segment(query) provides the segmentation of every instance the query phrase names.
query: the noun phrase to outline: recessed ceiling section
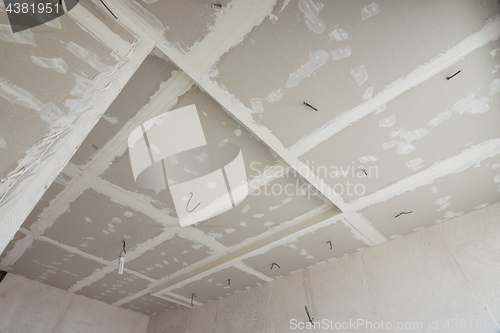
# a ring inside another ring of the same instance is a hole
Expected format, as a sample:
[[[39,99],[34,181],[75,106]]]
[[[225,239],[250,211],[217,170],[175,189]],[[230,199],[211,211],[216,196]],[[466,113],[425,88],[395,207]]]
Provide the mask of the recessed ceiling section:
[[[488,158],[463,171],[445,176],[436,180],[431,184],[422,186],[361,210],[360,213],[373,224],[373,226],[387,238],[392,239],[433,225],[500,201],[500,154],[494,157]],[[412,213],[399,215],[408,212]]]
[[[164,0],[160,1],[154,0],[136,0],[136,2],[145,8],[157,18],[162,24],[165,29],[164,35],[167,40],[177,46],[182,52],[192,51],[196,46],[210,31],[218,15],[222,14],[229,1],[225,0],[214,2],[204,0],[200,1],[186,1]],[[223,8],[212,6],[215,3],[220,4]]]
[[[321,263],[353,253],[369,246],[370,245],[361,240],[358,233],[344,221],[340,220],[333,223],[327,226],[293,239],[287,240],[284,245],[277,246],[262,253],[244,260],[244,264],[268,276],[275,278],[279,278]]]
[[[149,102],[151,96],[158,91],[161,83],[166,81],[170,78],[172,73],[176,68],[168,62],[153,55],[149,55],[130,79],[117,97],[106,111],[102,118],[97,123],[73,156],[71,162],[77,165],[82,166],[91,160],[94,155],[101,153],[103,148],[106,144],[131,118],[135,116],[140,109]],[[122,152],[111,151],[105,154],[117,154]]]
[[[274,9],[272,18],[267,18],[250,32],[242,43],[223,56],[217,66],[218,75],[215,79],[220,85],[225,87],[248,107],[252,109],[255,122],[267,127],[288,147],[326,122],[377,94],[388,85],[411,72],[471,34],[480,30],[488,19],[495,16],[499,9],[496,1],[468,1],[452,7],[447,2],[412,2],[376,1],[376,3],[343,1],[327,2],[320,5],[310,0],[277,3]],[[317,112],[303,105],[304,101],[316,108]]]
[[[117,259],[122,247],[122,241],[125,240],[127,249],[131,249],[159,235],[163,231],[163,226],[149,217],[128,207],[124,206],[118,202],[92,189],[87,189],[73,202],[69,205],[69,209],[56,219],[55,223],[45,231],[44,235],[67,245],[72,246],[98,257],[111,261]]]
[[[196,105],[199,117],[207,143],[214,142],[231,142],[239,145],[241,149],[245,165],[248,179],[261,175],[265,168],[275,164],[276,160],[265,146],[257,140],[253,138],[251,134],[223,111],[219,105],[205,93],[200,90],[196,87],[192,87],[189,91],[179,98],[178,102],[173,108],[173,110],[192,104]],[[111,165],[101,176],[101,178],[126,190],[135,193],[140,200],[144,201],[161,210],[166,214],[177,217],[173,201],[169,190],[150,190],[141,188],[136,185],[132,171],[128,149],[123,155],[116,158]]]
[[[23,276],[33,280],[38,281],[51,286],[66,290],[81,280],[89,276],[95,271],[104,266],[92,260],[87,259],[77,254],[69,252],[61,248],[44,241],[35,240],[31,246],[24,253],[12,266],[9,271],[15,274]]]
[[[167,277],[211,256],[211,250],[207,247],[195,241],[180,233],[178,233],[161,244],[149,250],[133,260],[127,263],[127,267],[155,279],[161,279]]]
[[[140,312],[146,315],[151,316],[165,311],[169,309],[172,310],[180,306],[179,305],[157,297],[150,295],[145,295],[122,305],[120,307],[131,310],[135,312]]]
[[[61,191],[63,191],[71,180],[69,176],[64,175],[61,173],[50,186],[45,192],[44,194],[30,214],[26,219],[22,225],[23,228],[31,229],[33,223],[37,222],[39,218],[43,212],[57,196]]]
[[[102,22],[113,32],[120,36],[124,40],[131,43],[135,41],[135,37],[128,31],[121,26],[119,19],[114,18],[108,10],[104,6],[99,0],[92,0],[88,1],[79,1],[78,4],[82,6],[98,19],[98,20]]]
[[[124,273],[120,275],[116,270],[108,274],[103,278],[85,287],[76,293],[84,296],[102,301],[107,303],[112,304],[119,300],[132,295],[148,287],[149,282],[132,274]]]
[[[4,36],[0,41],[2,61],[0,65],[0,118],[0,149],[2,156],[0,163],[0,179],[5,178],[7,173],[15,169],[19,160],[23,158],[26,151],[51,132],[51,128],[58,122],[66,123],[71,120],[61,118],[67,115],[75,116],[82,111],[82,101],[96,91],[92,81],[96,75],[111,69],[118,61],[111,56],[111,50],[77,25],[69,16],[64,15],[46,24],[13,34],[6,14],[0,16],[0,33]],[[58,42],[54,42],[56,35]]]
[[[192,226],[221,243],[230,247],[258,236],[274,228],[292,220],[312,210],[325,205],[324,201],[314,194],[314,189],[310,190],[300,179],[290,173],[283,177],[275,180],[251,193],[236,207],[222,214]]]
[[[472,146],[500,136],[500,80],[498,76],[500,57],[494,50],[500,47],[500,42],[495,41],[473,52],[457,63],[395,99],[375,112],[343,130],[311,150],[300,158],[305,163],[309,165],[340,194],[349,201],[376,191],[424,169],[438,162],[454,156]],[[459,74],[450,80],[445,78],[460,70]],[[369,137],[359,134],[369,132]]]
[[[205,303],[216,300],[220,298],[258,286],[266,282],[259,278],[244,272],[237,268],[233,267],[229,267],[208,275],[199,280],[193,281],[171,291],[172,293],[180,295],[187,299],[191,299],[193,294],[195,294],[194,301]]]

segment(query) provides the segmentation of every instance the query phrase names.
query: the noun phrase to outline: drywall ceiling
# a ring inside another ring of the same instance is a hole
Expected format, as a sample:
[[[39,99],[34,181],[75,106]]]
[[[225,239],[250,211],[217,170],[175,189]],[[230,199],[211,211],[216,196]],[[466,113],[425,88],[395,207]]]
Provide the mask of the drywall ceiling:
[[[250,0],[207,2],[125,0],[106,3],[118,18],[114,19],[98,0],[81,1],[71,12],[48,24],[13,35],[3,8],[0,12],[0,51],[4,61],[0,66],[0,212],[2,227],[14,236],[1,255],[0,268],[53,286],[134,311],[150,315],[180,306],[197,306],[401,236],[500,201],[500,6],[497,1],[432,1],[407,2],[385,1],[339,1],[322,3],[309,0]],[[195,103],[207,142],[234,142],[241,147],[251,193],[236,208],[188,227],[180,228],[170,190],[145,190],[135,184],[126,141],[132,130],[154,116]],[[124,275],[117,275],[118,257],[124,240],[127,250]]]

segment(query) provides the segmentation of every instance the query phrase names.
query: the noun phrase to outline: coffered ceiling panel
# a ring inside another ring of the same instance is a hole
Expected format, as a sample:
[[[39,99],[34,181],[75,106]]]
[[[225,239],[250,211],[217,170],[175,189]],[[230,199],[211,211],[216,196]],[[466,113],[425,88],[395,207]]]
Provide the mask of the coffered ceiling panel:
[[[31,246],[11,268],[11,272],[58,288],[66,290],[80,280],[87,277],[98,269],[103,267],[103,265],[74,253],[69,252],[59,247],[44,241],[35,240]]]
[[[160,234],[164,228],[161,224],[146,216],[92,189],[86,189],[80,197],[70,204],[68,210],[59,217],[52,226],[45,231],[44,235],[63,243],[77,248],[92,255],[109,260],[116,260],[122,248],[122,240],[126,241],[127,249],[131,249]]]
[[[137,292],[146,288],[150,282],[140,278],[132,274],[124,273],[120,276],[116,270],[107,275],[103,278],[85,287],[76,293],[111,304],[121,299],[132,295]]]
[[[363,216],[373,223],[375,227],[389,239],[393,239],[412,232],[447,220],[467,213],[493,203],[500,201],[500,155],[483,160],[461,172],[457,172],[435,180],[433,183],[422,186],[394,197],[383,202],[377,203],[360,211]],[[397,217],[401,212],[412,212],[409,214],[404,214]]]

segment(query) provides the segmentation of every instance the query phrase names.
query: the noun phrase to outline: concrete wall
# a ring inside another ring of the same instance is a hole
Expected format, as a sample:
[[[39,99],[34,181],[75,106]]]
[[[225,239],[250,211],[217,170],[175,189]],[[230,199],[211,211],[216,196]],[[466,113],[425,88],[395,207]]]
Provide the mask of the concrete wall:
[[[92,332],[99,333],[137,333],[146,332],[149,320],[148,316],[113,306],[78,295],[12,274],[8,274],[0,284],[0,332],[5,333],[70,333],[88,333]]]
[[[301,323],[307,323],[305,304],[321,331],[330,332],[499,332],[500,310],[500,203],[490,206],[420,231],[327,263],[319,265],[260,286],[192,309],[182,308],[160,314],[151,318],[147,333],[222,332],[281,332],[310,331],[295,329]],[[335,329],[338,324],[344,325],[344,329]],[[360,326],[347,326],[351,322],[355,324],[359,322]],[[373,328],[381,327],[372,330],[367,322],[371,322]],[[396,328],[399,323],[407,326]]]

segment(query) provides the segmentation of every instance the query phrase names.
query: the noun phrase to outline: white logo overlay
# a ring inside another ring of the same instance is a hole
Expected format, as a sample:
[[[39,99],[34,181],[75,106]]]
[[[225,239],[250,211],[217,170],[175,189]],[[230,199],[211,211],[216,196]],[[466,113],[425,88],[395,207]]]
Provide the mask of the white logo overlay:
[[[195,104],[168,112],[149,120],[132,131],[128,139],[129,152],[134,178],[137,186],[148,189],[170,189],[177,214],[182,227],[202,221],[220,214],[238,205],[248,194],[248,185],[242,152],[238,145],[226,141],[214,142],[207,144]]]

